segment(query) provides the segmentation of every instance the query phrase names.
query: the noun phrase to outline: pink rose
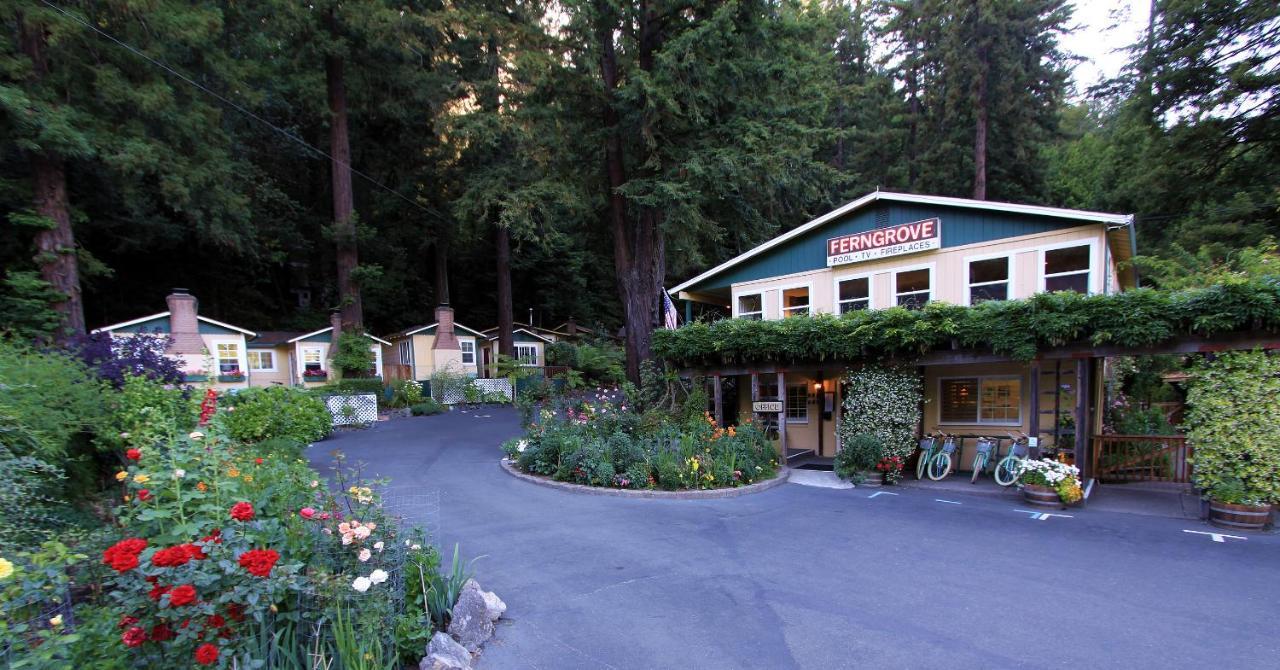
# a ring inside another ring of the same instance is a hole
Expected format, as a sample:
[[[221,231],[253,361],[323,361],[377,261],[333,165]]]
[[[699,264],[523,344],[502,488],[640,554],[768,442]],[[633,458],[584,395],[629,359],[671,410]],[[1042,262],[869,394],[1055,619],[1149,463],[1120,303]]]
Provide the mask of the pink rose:
[[[314,517],[315,513],[314,509],[310,507],[303,507],[299,512],[300,516],[306,519],[310,519]]]
[[[329,512],[322,512],[319,516],[321,520],[328,520],[331,516]]]

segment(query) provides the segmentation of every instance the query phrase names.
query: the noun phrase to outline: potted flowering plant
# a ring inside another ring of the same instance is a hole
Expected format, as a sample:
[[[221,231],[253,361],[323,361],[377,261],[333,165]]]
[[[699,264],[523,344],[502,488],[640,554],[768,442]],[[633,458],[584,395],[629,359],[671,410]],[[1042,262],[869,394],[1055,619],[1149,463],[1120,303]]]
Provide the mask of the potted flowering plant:
[[[306,381],[323,381],[327,379],[328,375],[327,371],[322,369],[308,369],[303,371],[303,376]]]
[[[904,461],[902,457],[897,455],[883,457],[876,465],[876,469],[883,478],[885,485],[894,485],[901,479],[904,466]]]
[[[221,371],[218,377],[218,381],[223,382],[237,382],[244,381],[245,377],[241,370],[237,367],[233,366],[225,369]]]
[[[1051,459],[1023,461],[1019,479],[1027,503],[1041,506],[1058,507],[1077,503],[1084,497],[1077,467]]]
[[[1261,492],[1250,488],[1240,477],[1227,477],[1213,484],[1206,492],[1206,496],[1209,500],[1209,521],[1215,526],[1237,530],[1254,531],[1264,530],[1270,517],[1272,506],[1266,501]]]

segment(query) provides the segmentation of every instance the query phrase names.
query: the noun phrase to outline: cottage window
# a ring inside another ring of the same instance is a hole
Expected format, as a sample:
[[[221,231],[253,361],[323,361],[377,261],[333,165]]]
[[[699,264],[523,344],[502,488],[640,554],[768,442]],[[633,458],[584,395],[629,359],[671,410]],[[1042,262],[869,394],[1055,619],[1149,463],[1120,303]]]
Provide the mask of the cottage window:
[[[940,424],[965,424],[1020,425],[1022,404],[1021,379],[1017,377],[970,377],[966,378],[948,378],[940,380]]]
[[[972,261],[968,263],[968,298],[970,306],[991,300],[1009,300],[1010,278],[1010,258],[1006,256],[997,258]]]
[[[275,363],[274,352],[269,350],[248,350],[247,355],[249,369],[253,371],[270,372],[275,372],[277,369]]]
[[[461,360],[463,364],[470,365],[475,364],[475,342],[472,340],[460,340],[459,344],[461,352]]]
[[[1044,287],[1046,291],[1073,291],[1081,293],[1088,293],[1090,284],[1091,264],[1091,246],[1086,244],[1077,246],[1048,250],[1044,251]]]
[[[870,277],[860,277],[839,281],[837,292],[837,313],[842,314],[854,311],[870,308]]]
[[[797,288],[786,289],[782,291],[782,312],[784,318],[796,316],[807,315],[810,313],[810,300],[808,287],[795,287]]]
[[[216,347],[217,360],[220,373],[225,374],[232,374],[240,371],[240,367],[239,348],[237,343],[218,343]]]
[[[523,365],[530,366],[534,366],[538,365],[538,353],[536,345],[532,344],[515,344],[516,359]]]
[[[302,349],[302,358],[304,371],[323,371],[323,350],[318,347],[308,347]]]
[[[762,294],[757,293],[755,294],[739,295],[737,302],[737,317],[753,320],[761,320],[763,317],[763,303]]]
[[[808,388],[805,383],[798,384],[788,384],[786,391],[786,415],[788,423],[808,423]]]
[[[931,295],[931,271],[928,267],[919,269],[904,271],[895,273],[896,304],[911,309],[919,309],[929,302]]]

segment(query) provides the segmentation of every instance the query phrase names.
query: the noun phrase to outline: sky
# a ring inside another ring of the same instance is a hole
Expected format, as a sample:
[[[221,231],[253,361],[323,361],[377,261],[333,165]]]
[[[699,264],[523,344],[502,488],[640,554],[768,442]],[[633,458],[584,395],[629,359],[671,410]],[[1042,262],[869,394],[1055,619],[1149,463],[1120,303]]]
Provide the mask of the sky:
[[[1149,12],[1150,0],[1075,0],[1074,22],[1078,29],[1062,39],[1062,46],[1068,52],[1086,59],[1076,65],[1074,70],[1075,90],[1073,97],[1078,99],[1090,87],[1119,73],[1127,59],[1123,49],[1138,39],[1145,28]]]

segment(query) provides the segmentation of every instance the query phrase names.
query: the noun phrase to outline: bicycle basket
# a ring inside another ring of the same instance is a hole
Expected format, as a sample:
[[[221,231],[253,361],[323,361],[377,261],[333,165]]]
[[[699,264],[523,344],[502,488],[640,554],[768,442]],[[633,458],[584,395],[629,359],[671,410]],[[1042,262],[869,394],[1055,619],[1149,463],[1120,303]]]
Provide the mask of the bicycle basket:
[[[933,447],[934,443],[934,438],[924,438],[919,441],[919,446],[920,450],[924,451],[928,451]]]
[[[957,442],[954,440],[947,440],[944,444],[942,449],[944,453],[951,454],[956,450],[957,446]]]
[[[980,439],[977,443],[976,448],[977,452],[984,455],[990,455],[995,445],[994,440]]]
[[[1015,443],[1010,454],[1018,458],[1025,458],[1029,452],[1027,445],[1020,443]]]

